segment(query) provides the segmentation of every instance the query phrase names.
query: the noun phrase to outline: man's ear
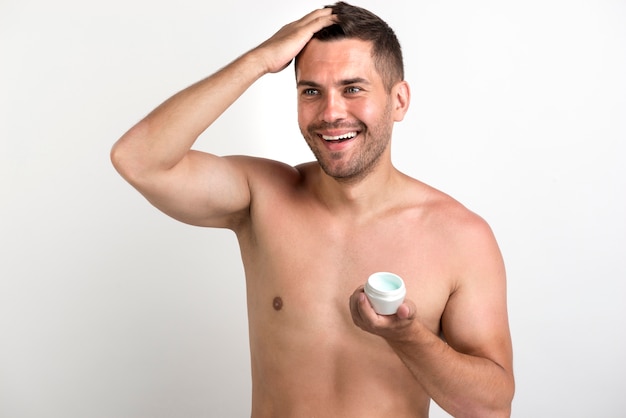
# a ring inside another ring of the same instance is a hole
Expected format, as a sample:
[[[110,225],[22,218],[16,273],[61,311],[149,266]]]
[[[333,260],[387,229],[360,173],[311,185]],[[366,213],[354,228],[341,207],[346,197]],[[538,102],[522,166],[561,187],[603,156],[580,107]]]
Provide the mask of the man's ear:
[[[391,92],[393,103],[393,111],[394,121],[402,121],[405,115],[408,110],[410,102],[410,88],[407,82],[403,80],[394,85]]]

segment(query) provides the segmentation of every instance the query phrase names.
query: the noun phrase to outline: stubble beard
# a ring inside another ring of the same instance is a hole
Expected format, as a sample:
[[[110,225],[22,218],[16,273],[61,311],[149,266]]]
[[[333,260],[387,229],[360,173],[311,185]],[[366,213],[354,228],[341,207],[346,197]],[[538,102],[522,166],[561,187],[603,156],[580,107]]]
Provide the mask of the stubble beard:
[[[354,123],[330,123],[311,125],[301,132],[323,171],[329,176],[340,182],[347,183],[354,183],[364,178],[375,169],[391,140],[392,126],[388,121],[391,108],[389,103],[375,126],[371,131],[361,120]],[[343,151],[327,153],[319,146],[319,136],[315,133],[321,129],[347,129],[359,130],[359,135],[356,140],[359,141],[358,149],[351,159],[342,161],[345,156]]]

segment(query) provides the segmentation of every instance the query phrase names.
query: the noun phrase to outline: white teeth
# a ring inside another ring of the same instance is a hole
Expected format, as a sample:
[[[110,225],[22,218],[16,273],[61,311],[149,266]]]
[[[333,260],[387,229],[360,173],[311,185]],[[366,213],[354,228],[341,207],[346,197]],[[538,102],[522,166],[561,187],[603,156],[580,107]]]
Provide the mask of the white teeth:
[[[322,138],[327,141],[332,141],[349,139],[354,138],[357,134],[357,132],[350,132],[345,134],[336,136],[332,136],[322,135]]]

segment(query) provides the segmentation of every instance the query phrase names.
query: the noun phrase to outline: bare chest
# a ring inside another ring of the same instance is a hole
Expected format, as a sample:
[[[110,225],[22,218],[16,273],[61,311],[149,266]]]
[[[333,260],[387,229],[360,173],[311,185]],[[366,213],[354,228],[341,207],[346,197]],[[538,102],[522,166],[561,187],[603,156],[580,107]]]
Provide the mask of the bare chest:
[[[371,219],[366,222],[351,222],[311,211],[293,210],[273,219],[254,231],[253,239],[246,243],[242,243],[242,253],[247,275],[249,308],[262,315],[268,307],[277,310],[297,308],[298,312],[310,318],[315,318],[319,327],[336,327],[339,322],[350,322],[348,306],[349,297],[358,287],[363,285],[370,274],[379,271],[388,271],[400,275],[407,285],[407,296],[418,305],[419,314],[436,333],[440,317],[450,292],[450,274],[446,267],[445,250],[434,236],[411,214],[395,214]]]
[[[360,221],[289,202],[275,202],[276,208],[266,206],[257,212],[249,229],[238,234],[246,273],[250,344],[252,357],[253,383],[260,400],[285,406],[291,400],[300,407],[315,392],[324,399],[304,405],[314,407],[330,403],[335,410],[340,405],[361,405],[369,410],[375,406],[361,396],[372,389],[399,404],[414,412],[427,405],[426,396],[388,345],[381,338],[363,331],[352,322],[348,298],[376,271],[392,271],[404,278],[408,297],[416,304],[419,318],[435,333],[439,333],[440,319],[450,293],[450,275],[445,263],[446,255],[436,238],[420,221],[419,217],[409,211],[393,213]],[[394,416],[404,415],[395,410]]]

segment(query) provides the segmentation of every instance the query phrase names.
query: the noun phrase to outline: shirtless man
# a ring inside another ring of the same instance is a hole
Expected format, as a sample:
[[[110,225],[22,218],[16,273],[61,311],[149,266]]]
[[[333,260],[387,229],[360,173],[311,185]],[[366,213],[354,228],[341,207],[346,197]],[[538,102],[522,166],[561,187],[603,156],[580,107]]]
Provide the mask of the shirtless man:
[[[390,146],[393,124],[403,119],[409,105],[410,89],[404,79],[400,49],[392,29],[369,12],[341,3],[315,11],[281,29],[275,35],[214,74],[170,98],[130,130],[113,147],[112,160],[118,171],[158,209],[188,224],[232,229],[239,240],[246,277],[252,376],[252,417],[427,417],[431,398],[455,417],[509,417],[514,387],[511,344],[507,317],[505,271],[499,249],[488,225],[452,198],[398,171],[391,163]],[[196,138],[261,76],[283,70],[295,58],[299,126],[317,161],[294,167],[274,161],[242,156],[222,157],[191,150]],[[390,270],[405,279],[408,297],[395,315],[376,315],[363,293],[363,285],[370,273]],[[344,27],[346,36],[336,36],[339,27]]]

